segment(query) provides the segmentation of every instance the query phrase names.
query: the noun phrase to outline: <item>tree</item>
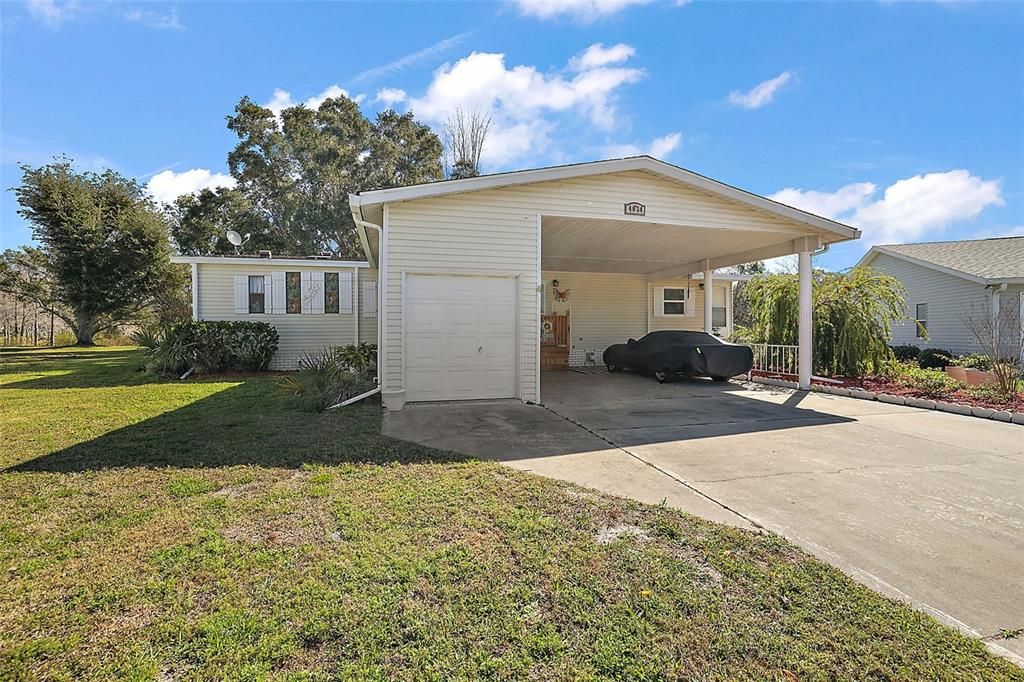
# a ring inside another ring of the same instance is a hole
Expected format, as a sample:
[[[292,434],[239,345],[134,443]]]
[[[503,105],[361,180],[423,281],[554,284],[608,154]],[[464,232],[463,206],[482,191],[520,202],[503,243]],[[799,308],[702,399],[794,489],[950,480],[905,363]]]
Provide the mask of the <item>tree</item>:
[[[182,255],[226,255],[235,253],[235,247],[226,238],[227,229],[233,229],[242,234],[250,234],[251,238],[246,247],[250,249],[282,250],[283,242],[274,238],[265,222],[259,219],[251,203],[239,189],[219,187],[215,190],[203,189],[199,193],[182,195],[167,209],[170,218],[172,239]]]
[[[904,318],[905,291],[898,280],[867,268],[854,268],[844,273],[815,270],[812,290],[814,355],[812,364],[817,372],[854,377],[879,369],[882,362],[893,357],[888,346],[891,336],[891,325]],[[751,309],[752,323],[749,327],[737,330],[737,335],[750,342],[790,345],[797,345],[799,327],[798,276],[790,274],[757,275],[748,283],[746,293]]]
[[[999,398],[1008,402],[1016,397],[1020,383],[1021,369],[1020,363],[1024,360],[1024,330],[1020,315],[1020,307],[1010,298],[1005,303],[1001,301],[996,312],[984,306],[973,306],[960,317],[983,354],[989,356],[991,363],[992,387]]]
[[[112,171],[77,173],[66,158],[38,168],[22,165],[22,182],[14,190],[21,208],[17,212],[29,222],[41,247],[13,253],[13,267],[6,256],[3,280],[14,292],[29,297],[67,321],[80,345],[92,345],[95,333],[127,320],[151,303],[166,283],[170,272],[168,232],[164,217],[139,184]]]
[[[459,179],[478,176],[480,172],[480,160],[491,123],[491,117],[479,111],[464,112],[460,107],[444,123],[444,134],[447,158],[450,160],[449,179]]]
[[[243,224],[253,234],[250,248],[261,245],[296,255],[331,254],[347,257],[357,256],[361,250],[347,200],[350,192],[442,180],[441,142],[428,127],[415,121],[411,112],[401,116],[393,111],[380,112],[375,122],[368,121],[354,101],[341,96],[327,99],[316,110],[300,105],[283,110],[279,116],[243,97],[228,120],[228,126],[240,139],[228,156],[228,166],[237,183],[237,190],[199,195],[193,204],[179,202],[174,231],[176,241],[206,253],[217,253],[224,245],[211,237]]]
[[[70,312],[55,299],[53,279],[46,265],[46,255],[39,248],[23,247],[16,250],[7,250],[0,254],[0,292],[6,294],[3,325],[5,342],[27,338],[27,322],[30,314],[35,327],[37,326],[39,313],[59,319],[69,325],[74,319]]]
[[[733,292],[733,320],[735,326],[749,327],[753,321],[749,302],[746,292],[748,282],[741,281],[736,283]],[[754,261],[752,262],[733,266],[729,269],[733,274],[754,275],[766,274],[767,270],[763,261]]]

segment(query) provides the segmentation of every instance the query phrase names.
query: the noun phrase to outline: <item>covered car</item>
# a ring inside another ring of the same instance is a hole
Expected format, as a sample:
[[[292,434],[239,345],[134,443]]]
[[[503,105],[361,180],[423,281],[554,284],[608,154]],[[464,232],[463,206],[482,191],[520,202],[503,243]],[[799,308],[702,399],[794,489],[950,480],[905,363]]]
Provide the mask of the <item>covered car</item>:
[[[725,381],[732,377],[749,372],[753,365],[753,352],[749,346],[729,343],[706,332],[690,331],[653,331],[638,339],[629,339],[627,343],[609,346],[604,352],[603,360],[609,371],[614,372],[626,369],[652,374],[662,383],[678,376],[690,377],[698,376],[709,377],[716,381]]]

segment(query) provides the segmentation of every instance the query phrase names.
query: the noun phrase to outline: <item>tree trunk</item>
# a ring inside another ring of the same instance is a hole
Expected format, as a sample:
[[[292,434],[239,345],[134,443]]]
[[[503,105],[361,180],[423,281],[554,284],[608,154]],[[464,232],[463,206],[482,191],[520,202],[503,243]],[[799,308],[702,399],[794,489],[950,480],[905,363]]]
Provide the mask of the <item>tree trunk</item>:
[[[95,319],[90,313],[83,311],[76,311],[76,327],[75,331],[78,346],[94,346],[95,344],[93,337],[95,325]]]

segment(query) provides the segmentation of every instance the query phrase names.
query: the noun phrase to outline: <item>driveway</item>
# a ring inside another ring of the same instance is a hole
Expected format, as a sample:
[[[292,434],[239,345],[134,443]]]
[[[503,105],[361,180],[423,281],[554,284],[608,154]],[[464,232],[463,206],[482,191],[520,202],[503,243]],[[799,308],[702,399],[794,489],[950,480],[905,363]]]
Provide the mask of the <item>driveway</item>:
[[[775,531],[876,590],[910,602],[944,622],[989,642],[991,648],[1024,664],[1024,640],[996,640],[1000,631],[1024,628],[1024,428],[1017,425],[834,396],[697,381],[663,384],[632,374],[558,372],[543,375],[543,408],[511,401],[411,405],[384,418],[387,435],[504,462],[510,466],[651,503],[664,502],[716,521]]]

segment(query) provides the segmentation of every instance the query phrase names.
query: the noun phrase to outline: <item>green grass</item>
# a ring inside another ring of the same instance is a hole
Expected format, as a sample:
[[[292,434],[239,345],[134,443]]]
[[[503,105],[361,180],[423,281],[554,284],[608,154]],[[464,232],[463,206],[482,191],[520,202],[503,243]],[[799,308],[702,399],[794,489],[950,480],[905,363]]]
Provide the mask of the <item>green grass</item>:
[[[991,655],[978,643],[897,602],[881,597],[780,539],[713,524],[667,508],[643,505],[381,436],[379,405],[363,404],[322,415],[300,411],[277,395],[270,376],[159,383],[139,371],[143,356],[131,349],[0,352],[0,679],[603,679],[1024,679],[1021,671]]]

